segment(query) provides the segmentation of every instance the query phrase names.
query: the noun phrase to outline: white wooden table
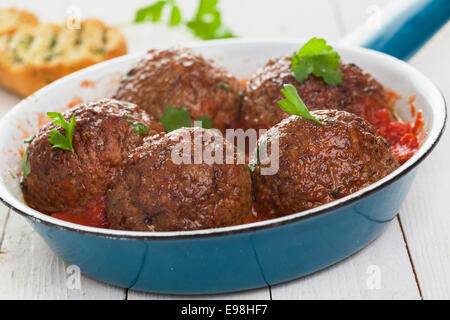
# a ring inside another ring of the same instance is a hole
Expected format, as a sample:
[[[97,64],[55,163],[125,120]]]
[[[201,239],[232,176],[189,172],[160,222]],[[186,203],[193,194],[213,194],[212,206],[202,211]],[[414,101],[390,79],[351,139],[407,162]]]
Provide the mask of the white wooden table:
[[[450,152],[450,133],[448,129],[440,144],[430,157],[423,163],[412,188],[397,218],[390,225],[385,233],[365,249],[332,267],[301,279],[267,288],[232,294],[195,297],[196,298],[269,299],[450,299],[450,170],[448,163]],[[0,298],[5,299],[169,299],[175,296],[149,294],[113,287],[82,276],[80,289],[71,290],[66,287],[67,276],[65,263],[51,252],[23,218],[0,205]],[[222,0],[223,16],[228,25],[243,37],[297,37],[302,39],[317,36],[335,41],[369,18],[370,14],[390,1],[384,0],[319,0],[312,1],[284,0]],[[82,17],[95,16],[114,24],[120,24],[128,39],[130,52],[145,50],[155,45],[181,43],[191,39],[185,32],[154,25],[134,27],[124,24],[132,20],[135,10],[148,4],[153,0],[139,0],[115,1],[113,6],[111,1],[69,0],[60,1],[40,0],[0,0],[0,7],[14,6],[32,10],[44,21],[61,21],[66,18],[68,5],[77,4],[81,9]],[[450,60],[450,24],[447,24],[414,58],[411,63],[431,78],[441,89],[450,102]],[[0,117],[18,102],[18,98],[0,89]],[[193,12],[195,0],[178,0],[187,12]],[[379,286],[370,285],[373,270],[379,271],[380,281]]]

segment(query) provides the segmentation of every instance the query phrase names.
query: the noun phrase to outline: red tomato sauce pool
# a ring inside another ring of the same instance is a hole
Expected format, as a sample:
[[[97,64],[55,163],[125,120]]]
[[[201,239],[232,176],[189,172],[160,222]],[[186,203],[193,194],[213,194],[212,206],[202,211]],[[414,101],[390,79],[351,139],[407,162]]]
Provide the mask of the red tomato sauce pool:
[[[106,197],[103,196],[97,199],[90,200],[82,210],[61,212],[52,214],[52,217],[66,221],[78,224],[92,227],[105,228],[109,228],[109,223],[105,217],[106,207]]]
[[[409,100],[411,111],[411,115],[416,117],[415,121],[405,122],[395,120],[387,108],[379,109],[373,108],[373,102],[367,97],[363,98],[361,103],[363,108],[365,108],[364,113],[366,120],[376,127],[381,135],[386,139],[390,146],[392,152],[397,158],[400,164],[402,164],[412,157],[418,149],[420,145],[419,136],[423,130],[423,126],[424,124],[421,111],[417,111],[414,104],[415,96],[412,96]],[[390,92],[390,96],[396,93]]]

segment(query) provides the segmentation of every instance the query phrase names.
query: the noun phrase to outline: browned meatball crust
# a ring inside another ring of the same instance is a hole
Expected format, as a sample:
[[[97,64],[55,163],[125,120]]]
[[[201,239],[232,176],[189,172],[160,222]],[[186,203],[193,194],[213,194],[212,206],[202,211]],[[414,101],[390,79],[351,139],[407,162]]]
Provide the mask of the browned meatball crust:
[[[278,217],[310,209],[348,195],[377,181],[391,172],[398,167],[398,162],[391,153],[386,141],[379,135],[374,127],[356,115],[344,111],[330,110],[321,110],[311,112],[324,125],[296,116],[291,116],[270,129],[260,138],[259,145],[263,143],[267,145],[270,153],[272,143],[277,137],[279,142],[279,171],[273,175],[261,175],[261,168],[268,165],[256,164],[253,176],[256,206],[261,214],[269,218]]]
[[[137,146],[141,145],[145,136],[152,135],[163,131],[162,125],[133,104],[109,99],[103,99],[82,104],[62,114],[67,121],[75,115],[76,124],[73,135],[73,146],[76,154],[52,146],[49,142],[50,132],[55,129],[64,135],[64,129],[50,123],[41,128],[36,137],[27,149],[28,157],[31,167],[31,172],[23,182],[25,199],[29,205],[35,209],[48,214],[70,210],[82,209],[86,202],[94,198],[105,195],[107,188],[115,177],[122,163]],[[133,122],[140,122],[149,128],[148,134],[138,134],[134,131]]]
[[[171,154],[182,139],[182,135],[193,138],[195,133],[205,135],[207,131],[215,137],[202,140],[204,151],[208,147],[216,148],[222,144],[225,151],[227,146],[234,150],[233,146],[220,135],[211,130],[207,130],[200,128],[183,128],[171,132],[163,136],[150,138],[130,158],[125,168],[107,195],[107,215],[111,228],[118,229],[141,231],[172,231],[191,230],[221,227],[246,223],[250,217],[252,201],[251,196],[251,178],[249,168],[244,164],[230,164],[204,163],[196,164],[192,162],[176,164],[172,159]],[[189,141],[182,145],[193,149],[193,144]],[[194,151],[189,158],[193,161]]]
[[[360,68],[353,64],[341,64],[339,69],[343,75],[341,85],[328,85],[320,78],[311,75],[302,83],[297,82],[291,73],[291,61],[286,58],[279,58],[270,61],[247,80],[241,113],[241,124],[246,129],[250,128],[259,129],[263,128],[268,129],[290,115],[279,107],[277,102],[285,98],[280,91],[284,84],[291,84],[295,86],[300,96],[307,106],[309,110],[330,109],[342,110],[354,113],[366,119],[364,104],[370,103],[372,109],[387,108],[387,97],[385,89],[369,74],[363,72]]]
[[[241,100],[241,89],[239,81],[226,70],[188,49],[175,49],[165,50],[151,49],[145,56],[125,77],[114,96],[114,98],[135,103],[159,120],[169,105],[177,108],[186,107],[190,112],[194,121],[204,115],[208,116],[212,121],[213,127],[223,131],[238,120]]]

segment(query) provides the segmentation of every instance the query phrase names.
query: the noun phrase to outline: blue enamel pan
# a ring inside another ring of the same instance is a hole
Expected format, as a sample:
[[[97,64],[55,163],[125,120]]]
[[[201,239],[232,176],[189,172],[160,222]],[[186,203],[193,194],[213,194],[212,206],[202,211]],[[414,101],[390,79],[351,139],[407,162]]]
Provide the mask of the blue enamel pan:
[[[418,152],[398,169],[376,183],[337,201],[306,211],[276,219],[231,227],[184,232],[133,232],[93,228],[62,221],[33,210],[23,202],[18,179],[9,173],[20,171],[21,163],[20,149],[27,134],[23,130],[25,123],[28,132],[37,131],[39,118],[45,111],[61,111],[77,96],[84,100],[111,95],[120,78],[142,55],[129,55],[90,67],[57,81],[21,102],[0,120],[0,198],[8,206],[25,217],[53,251],[69,264],[78,265],[83,273],[96,279],[122,287],[154,292],[180,294],[200,294],[236,291],[272,285],[306,275],[336,263],[363,248],[381,234],[396,215],[410,187],[420,163],[430,154],[442,135],[446,118],[445,102],[438,88],[425,76],[411,66],[395,57],[406,58],[449,18],[450,0],[438,1],[415,1],[401,11],[405,16],[394,14],[405,28],[397,24],[387,24],[369,38],[359,36],[359,42],[392,55],[348,45],[334,45],[344,62],[353,62],[371,74],[387,87],[395,90],[405,97],[416,94],[416,104],[423,112],[426,135]],[[289,55],[303,45],[302,41],[280,41],[264,40],[252,41],[240,39],[203,42],[191,45],[192,49],[206,56],[217,60],[238,77],[246,77],[270,58]],[[410,119],[410,108],[404,100],[397,104],[397,111],[406,120]],[[87,88],[79,85],[84,80],[96,81],[96,88]]]

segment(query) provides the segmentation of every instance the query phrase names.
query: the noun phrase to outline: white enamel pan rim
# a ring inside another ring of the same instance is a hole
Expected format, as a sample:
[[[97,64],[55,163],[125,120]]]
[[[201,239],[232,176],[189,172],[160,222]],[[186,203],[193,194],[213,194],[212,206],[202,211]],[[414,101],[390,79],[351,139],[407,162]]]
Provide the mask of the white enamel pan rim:
[[[189,231],[157,232],[141,232],[104,229],[84,226],[57,219],[39,212],[29,207],[10,193],[2,179],[0,179],[0,200],[9,207],[20,214],[34,221],[57,229],[64,230],[95,236],[118,239],[150,240],[187,239],[237,234],[275,227],[300,220],[314,217],[321,214],[331,213],[335,210],[359,200],[391,184],[410,171],[426,158],[438,142],[444,130],[447,116],[445,101],[441,92],[427,77],[410,65],[400,60],[382,53],[367,49],[354,47],[334,45],[338,52],[340,48],[358,52],[371,59],[382,59],[388,64],[397,64],[397,68],[402,70],[408,77],[413,77],[417,80],[431,92],[436,103],[432,107],[433,120],[423,144],[413,157],[406,162],[399,168],[387,176],[373,184],[350,195],[327,204],[308,210],[294,214],[274,219],[229,227]],[[119,64],[129,60],[134,60],[144,55],[140,53],[120,57],[86,68],[56,81],[40,90],[17,105],[0,120],[0,125],[7,120],[9,115],[14,109],[24,105],[32,104],[36,100],[68,82],[88,74],[94,74],[112,64]],[[304,42],[300,40],[281,40],[263,39],[259,40],[239,39],[231,39],[229,40],[217,40],[187,44],[186,47],[197,48],[217,46],[242,45],[256,45],[299,44]]]

